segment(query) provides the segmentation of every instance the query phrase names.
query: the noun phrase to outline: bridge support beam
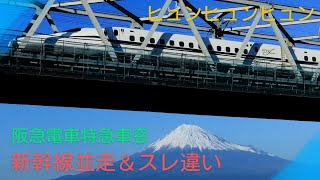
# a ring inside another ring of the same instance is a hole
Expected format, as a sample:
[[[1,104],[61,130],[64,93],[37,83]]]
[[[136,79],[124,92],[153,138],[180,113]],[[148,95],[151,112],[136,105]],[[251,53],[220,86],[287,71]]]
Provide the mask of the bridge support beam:
[[[132,19],[131,28],[136,28],[143,29],[143,23],[138,16],[135,15],[129,11],[125,8],[121,6],[117,3],[114,1],[104,1],[116,9]]]
[[[24,33],[24,37],[20,46],[20,48],[24,48],[25,46],[29,41],[31,36],[33,36],[35,32],[38,28],[40,24],[44,18],[48,13],[51,7],[55,1],[56,0],[48,0],[47,4],[40,10],[36,11],[36,14],[33,21],[30,23]]]
[[[206,60],[208,63],[211,69],[212,69],[212,65],[211,67],[210,64],[213,65],[213,58],[211,56],[207,48],[194,23],[193,20],[189,20],[191,21],[188,21],[188,25],[189,25],[191,30],[197,41],[198,42],[201,49],[204,55]],[[190,19],[190,15],[183,1],[184,0],[179,0],[179,5],[186,19]],[[214,59],[216,61],[218,61],[218,59]]]
[[[188,21],[189,28],[190,28],[193,34],[197,40],[202,51],[209,65],[211,64],[212,65],[213,63],[213,59],[211,56],[196,27],[193,21],[191,20],[192,21]],[[135,62],[139,60],[140,59],[144,49],[145,49],[155,31],[158,26],[159,26],[160,22],[158,20],[156,23],[155,21],[145,39],[140,48],[140,52],[136,55],[133,61]],[[157,18],[160,19],[162,19],[173,0],[167,0],[161,10]],[[185,5],[183,0],[179,0],[178,2],[179,6],[183,13],[185,18],[188,19],[190,19],[190,15]],[[214,59],[216,61],[219,59]],[[211,69],[213,67],[211,66],[210,66]]]
[[[86,11],[93,25],[97,31],[103,43],[106,47],[107,51],[108,51],[110,56],[111,56],[112,61],[117,61],[117,57],[115,53],[114,52],[114,48],[113,50],[112,45],[108,40],[97,19],[94,14],[87,0],[81,0],[82,4]]]
[[[255,29],[259,22],[261,18],[261,10],[259,9],[250,29],[249,30],[238,52],[237,51],[236,60],[240,60],[244,51],[246,47],[246,46],[251,38],[253,34]]]
[[[134,62],[138,61],[141,57],[141,56],[150,40],[152,36],[156,30],[160,23],[161,22],[158,21],[154,22],[146,37],[143,42],[137,55],[134,57],[133,62]],[[159,14],[157,18],[158,19],[162,19],[164,16],[171,3],[174,0],[166,0],[166,1]]]
[[[58,33],[59,31],[50,14],[48,13],[47,12],[46,16],[45,16],[51,28],[54,33]]]
[[[281,32],[276,23],[277,22],[271,21],[270,22],[271,26],[279,42],[281,47],[284,51],[292,68],[294,73],[295,73],[297,79],[301,79],[302,77],[300,70],[301,71],[302,71],[300,66],[296,64],[295,59],[293,56],[292,51],[291,52],[285,40],[281,34]],[[271,13],[268,13],[268,15],[270,18],[274,18],[273,17]]]

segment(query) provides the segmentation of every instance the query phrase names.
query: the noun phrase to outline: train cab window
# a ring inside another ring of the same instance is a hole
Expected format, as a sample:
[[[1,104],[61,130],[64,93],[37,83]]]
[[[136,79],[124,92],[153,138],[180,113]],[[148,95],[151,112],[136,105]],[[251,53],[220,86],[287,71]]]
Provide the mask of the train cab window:
[[[255,52],[258,52],[259,50],[259,48],[257,47],[255,47]]]
[[[153,38],[151,38],[150,41],[150,43],[155,43],[155,39]]]
[[[145,38],[144,37],[140,37],[140,42],[144,42]]]
[[[189,48],[194,48],[194,44],[193,43],[189,43]]]
[[[170,40],[169,44],[172,46],[176,45],[175,44],[173,40]]]
[[[217,46],[217,51],[221,51],[222,50],[221,46]]]
[[[163,45],[165,44],[165,40],[164,39],[160,39],[160,44]]]
[[[245,49],[244,52],[244,54],[248,54],[248,49]]]
[[[308,56],[304,56],[304,60],[307,61],[308,61]]]
[[[226,52],[230,52],[231,51],[230,47],[226,47]]]
[[[180,41],[179,44],[180,47],[184,47],[184,42]]]
[[[235,48],[235,53],[238,53],[239,52],[239,48]]]
[[[212,45],[208,45],[208,47],[207,45],[208,51],[212,51],[213,49]]]
[[[130,41],[135,41],[135,37],[134,36],[130,36]]]
[[[114,30],[114,36],[118,36],[119,34],[118,30]]]
[[[316,57],[312,57],[312,61],[315,62],[316,62],[317,58],[316,60]]]

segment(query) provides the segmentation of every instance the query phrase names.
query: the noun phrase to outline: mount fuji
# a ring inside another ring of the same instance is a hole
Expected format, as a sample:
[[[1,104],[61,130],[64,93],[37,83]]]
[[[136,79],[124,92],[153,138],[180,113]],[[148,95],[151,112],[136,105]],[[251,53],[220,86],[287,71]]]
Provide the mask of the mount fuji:
[[[150,145],[145,149],[130,156],[130,162],[134,162],[134,171],[124,172],[120,170],[121,161],[115,162],[113,167],[116,172],[106,172],[102,171],[94,172],[87,172],[76,175],[64,176],[55,180],[98,180],[102,179],[119,180],[134,180],[147,179],[158,180],[166,179],[189,180],[193,179],[202,180],[210,180],[214,179],[233,180],[251,180],[270,179],[280,171],[289,161],[257,149],[252,146],[246,146],[233,143],[216,136],[197,126],[183,124],[171,132]],[[197,172],[183,171],[183,159],[186,163],[186,156],[191,153],[199,154],[198,165],[201,169]],[[150,159],[148,158],[141,158],[141,154],[151,154],[155,157],[152,162],[156,170],[150,167],[142,171],[138,169],[145,166]],[[171,169],[164,172],[162,168],[163,164],[167,167],[174,163],[178,159],[178,163]],[[205,163],[207,167],[211,165],[211,169],[207,170],[203,169]],[[163,154],[165,158],[165,164],[163,161]],[[203,158],[204,154],[206,158]]]

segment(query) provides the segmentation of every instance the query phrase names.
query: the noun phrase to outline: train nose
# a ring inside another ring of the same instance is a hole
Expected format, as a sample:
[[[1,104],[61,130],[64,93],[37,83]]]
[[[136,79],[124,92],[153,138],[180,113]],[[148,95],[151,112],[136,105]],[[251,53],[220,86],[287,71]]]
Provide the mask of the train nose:
[[[19,40],[15,39],[10,41],[9,40],[8,47],[18,47],[19,46],[18,41]]]
[[[17,50],[19,48],[19,44],[17,40],[13,40],[12,42],[11,40],[11,45],[9,47],[15,50]]]

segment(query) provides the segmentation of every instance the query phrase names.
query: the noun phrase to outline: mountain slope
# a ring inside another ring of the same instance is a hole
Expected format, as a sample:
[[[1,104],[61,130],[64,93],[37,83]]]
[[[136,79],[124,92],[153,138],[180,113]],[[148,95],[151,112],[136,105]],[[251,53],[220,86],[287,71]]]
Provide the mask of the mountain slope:
[[[115,172],[111,173],[107,173],[102,171],[92,173],[90,172],[72,176],[65,176],[58,179],[61,180],[67,180],[112,179],[110,180],[121,179],[133,180],[138,179],[147,179],[152,178],[153,180],[168,179],[187,179],[208,180],[213,178],[218,179],[247,179],[245,180],[268,179],[277,173],[288,161],[274,156],[250,146],[245,146],[233,143],[212,134],[197,126],[191,125],[181,125],[171,132],[150,145],[145,149],[130,156],[130,162],[134,162],[134,171],[124,172],[119,169],[121,161],[114,163]],[[187,161],[186,156],[191,153],[198,155],[198,159],[199,172],[182,171],[187,165]],[[148,168],[142,171],[139,171],[140,168],[146,165],[149,159],[140,157],[143,154],[152,154],[154,157],[152,163],[156,169]],[[178,162],[173,168],[167,171],[162,171],[163,163],[167,167],[177,160]],[[204,170],[204,164],[208,166],[212,165],[212,169],[208,170]],[[162,162],[164,158],[165,163]]]

